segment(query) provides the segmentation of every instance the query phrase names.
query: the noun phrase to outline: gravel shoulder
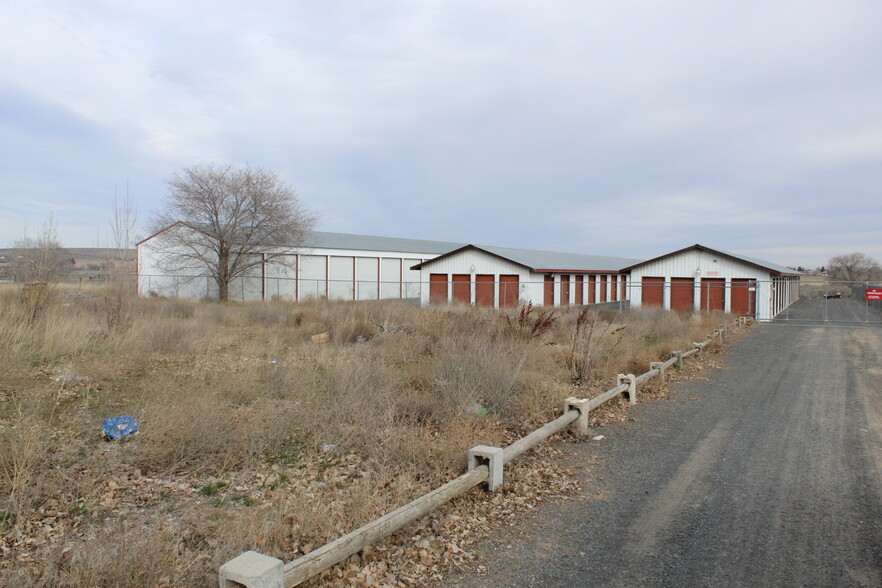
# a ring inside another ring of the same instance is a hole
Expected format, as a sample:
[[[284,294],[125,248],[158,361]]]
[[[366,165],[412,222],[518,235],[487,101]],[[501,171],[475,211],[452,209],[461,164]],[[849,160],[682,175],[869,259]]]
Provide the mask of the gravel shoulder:
[[[769,325],[756,326],[750,335],[733,344],[727,355],[727,366],[706,378],[672,384],[669,401],[643,401],[630,411],[633,420],[596,429],[607,439],[560,446],[584,484],[578,500],[546,504],[491,536],[481,547],[478,564],[446,579],[446,586],[882,586],[882,329],[872,327]]]

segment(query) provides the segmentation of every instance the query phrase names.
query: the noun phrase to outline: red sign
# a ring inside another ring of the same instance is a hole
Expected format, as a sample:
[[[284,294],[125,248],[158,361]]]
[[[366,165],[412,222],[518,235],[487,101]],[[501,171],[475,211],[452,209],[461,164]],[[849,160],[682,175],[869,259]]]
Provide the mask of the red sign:
[[[865,300],[877,300],[882,301],[882,288],[867,288],[865,295]]]

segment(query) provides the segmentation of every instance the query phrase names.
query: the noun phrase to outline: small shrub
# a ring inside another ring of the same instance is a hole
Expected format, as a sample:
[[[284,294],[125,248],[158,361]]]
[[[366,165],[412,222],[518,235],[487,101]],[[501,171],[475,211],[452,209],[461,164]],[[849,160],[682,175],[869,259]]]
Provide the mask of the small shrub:
[[[46,565],[52,575],[46,585],[93,586],[97,587],[124,586],[167,586],[182,581],[177,571],[180,545],[161,531],[161,521],[156,521],[149,525],[137,525],[125,522],[108,525],[95,540],[81,543],[68,553],[63,554],[54,566]]]
[[[185,466],[197,467],[211,472],[227,464],[235,463],[240,460],[236,438],[235,419],[229,407],[216,391],[198,386],[191,386],[184,390],[171,382],[169,387],[147,399],[146,404],[140,411],[141,434],[126,446],[134,463],[148,471],[157,472],[175,471]],[[160,387],[165,383],[156,382]]]
[[[223,481],[217,481],[205,485],[199,488],[198,493],[205,496],[211,496],[216,495],[218,491],[229,486],[229,482]]]
[[[46,458],[46,447],[44,441],[46,426],[30,415],[18,411],[15,424],[0,429],[0,492],[7,495],[8,502],[13,513],[20,513],[30,507],[35,496],[34,481]]]
[[[194,325],[174,318],[160,317],[150,322],[140,323],[137,332],[132,333],[131,339],[134,348],[154,353],[171,354],[178,354],[187,353],[192,349],[194,334]]]
[[[234,502],[241,504],[244,506],[253,506],[257,504],[257,500],[249,495],[245,494],[235,494],[230,496],[228,500]]]
[[[498,416],[510,417],[520,388],[519,381],[527,351],[495,341],[489,337],[458,335],[439,342],[433,349],[435,363],[432,378],[434,385],[433,401],[435,405],[434,416],[443,420],[449,420],[463,413],[469,404],[476,403],[493,410]]]
[[[520,307],[514,319],[506,313],[503,318],[510,334],[522,339],[536,339],[540,338],[552,329],[558,318],[553,308],[541,311],[534,315],[534,308],[532,302]]]
[[[177,319],[190,319],[194,317],[196,310],[196,305],[194,302],[182,299],[175,298],[165,302],[162,306],[163,315]]]
[[[587,306],[579,311],[574,323],[570,337],[570,347],[563,355],[564,363],[570,375],[572,382],[578,385],[587,379],[591,370],[595,368],[595,365],[607,355],[612,354],[621,342],[624,336],[624,331],[628,325],[614,323],[611,316],[593,312]]]

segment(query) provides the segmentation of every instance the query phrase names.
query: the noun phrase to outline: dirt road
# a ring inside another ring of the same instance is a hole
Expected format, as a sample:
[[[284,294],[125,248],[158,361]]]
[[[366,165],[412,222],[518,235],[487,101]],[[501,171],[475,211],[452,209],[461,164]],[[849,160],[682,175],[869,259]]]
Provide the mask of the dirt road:
[[[482,547],[481,568],[449,579],[448,585],[470,586],[882,586],[882,327],[798,326],[773,324],[757,326],[752,334],[733,345],[727,357],[728,368],[713,373],[708,380],[681,382],[672,387],[670,400],[642,402],[631,411],[636,421],[596,430],[608,439],[565,446],[586,477],[585,495],[576,501],[540,507],[532,516],[497,534]]]

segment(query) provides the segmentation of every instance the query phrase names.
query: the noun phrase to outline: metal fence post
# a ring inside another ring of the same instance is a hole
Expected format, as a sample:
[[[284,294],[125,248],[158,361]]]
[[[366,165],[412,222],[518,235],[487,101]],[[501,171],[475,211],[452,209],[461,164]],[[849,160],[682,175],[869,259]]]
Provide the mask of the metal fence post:
[[[829,293],[829,282],[825,280],[825,294],[824,296],[825,302],[824,306],[825,314],[824,320],[827,321],[828,319],[828,315]]]

